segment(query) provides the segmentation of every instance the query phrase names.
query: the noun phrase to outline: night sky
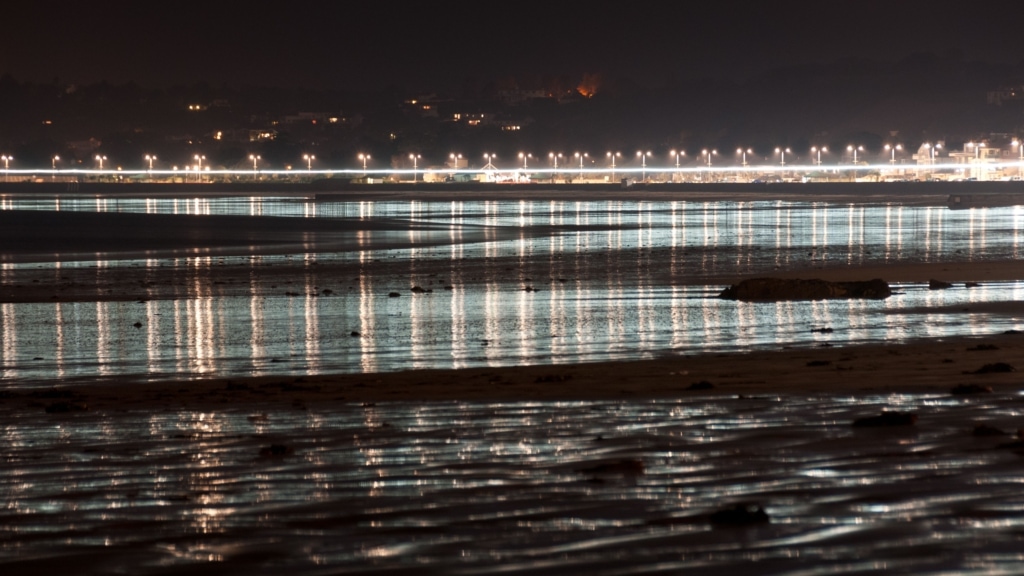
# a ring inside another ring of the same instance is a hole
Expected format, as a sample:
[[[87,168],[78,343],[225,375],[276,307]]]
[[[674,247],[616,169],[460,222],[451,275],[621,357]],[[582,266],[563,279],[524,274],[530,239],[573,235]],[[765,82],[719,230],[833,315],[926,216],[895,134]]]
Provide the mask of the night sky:
[[[998,0],[975,4],[914,1],[806,2],[674,2],[622,2],[609,5],[575,2],[425,2],[409,5],[392,2],[285,2],[220,0],[216,2],[19,2],[3,8],[4,32],[0,40],[0,73],[9,72],[19,81],[89,83],[104,80],[115,83],[130,81],[156,87],[205,81],[213,84],[283,86],[323,89],[370,90],[392,85],[419,90],[456,90],[468,80],[528,75],[567,75],[573,78],[585,73],[628,78],[645,85],[704,77],[742,80],[776,68],[853,57],[895,61],[919,51],[990,62],[1015,63],[1024,60],[1024,36],[1019,25],[1020,1]]]

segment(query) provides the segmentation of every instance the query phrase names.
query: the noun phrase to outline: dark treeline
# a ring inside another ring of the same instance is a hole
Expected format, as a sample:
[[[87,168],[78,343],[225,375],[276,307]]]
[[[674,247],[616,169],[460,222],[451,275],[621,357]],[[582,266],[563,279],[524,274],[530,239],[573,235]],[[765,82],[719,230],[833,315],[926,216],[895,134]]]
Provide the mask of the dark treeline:
[[[997,134],[1024,134],[1024,96],[990,103],[989,92],[1024,86],[1024,65],[994,65],[922,53],[896,63],[850,60],[779,69],[743,82],[693,78],[663,82],[656,78],[607,78],[598,73],[545,80],[544,97],[511,103],[506,96],[526,83],[511,79],[468,79],[461,93],[425,95],[408,86],[368,92],[337,92],[199,83],[156,90],[132,83],[75,85],[57,79],[45,84],[23,83],[7,74],[0,78],[0,152],[13,156],[20,167],[49,167],[56,154],[63,166],[93,166],[96,154],[107,158],[108,166],[142,167],[145,154],[157,155],[161,167],[187,163],[196,155],[204,155],[208,166],[232,168],[251,166],[250,155],[258,155],[261,168],[304,167],[303,155],[315,155],[317,167],[353,167],[359,153],[371,154],[375,166],[408,166],[408,154],[418,154],[420,167],[442,164],[450,153],[462,153],[471,167],[483,163],[482,153],[498,154],[499,164],[514,165],[518,152],[532,152],[535,163],[547,163],[548,152],[560,152],[569,160],[575,152],[588,152],[587,162],[603,164],[607,150],[623,152],[622,163],[632,162],[638,149],[666,158],[670,150],[687,150],[687,162],[699,162],[701,149],[715,149],[729,163],[737,147],[754,149],[753,160],[770,157],[775,147],[791,147],[794,162],[807,157],[810,146],[830,146],[834,151],[854,142],[875,153],[888,141],[915,147],[919,142],[945,140],[948,147]],[[468,118],[484,118],[474,126]]]

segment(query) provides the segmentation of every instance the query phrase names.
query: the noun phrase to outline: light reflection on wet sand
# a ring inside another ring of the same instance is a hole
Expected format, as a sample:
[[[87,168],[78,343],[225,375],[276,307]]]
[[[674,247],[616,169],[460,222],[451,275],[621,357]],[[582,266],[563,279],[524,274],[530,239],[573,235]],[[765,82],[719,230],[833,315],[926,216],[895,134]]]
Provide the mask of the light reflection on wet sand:
[[[316,574],[325,568],[353,573],[547,573],[636,574],[656,571],[709,573],[725,571],[762,574],[853,573],[872,567],[916,573],[989,573],[1018,570],[1024,533],[1021,460],[1011,435],[1024,413],[1019,395],[995,395],[973,398],[895,394],[833,397],[687,398],[681,400],[350,405],[327,412],[311,407],[255,415],[237,411],[41,415],[3,409],[4,467],[0,477],[6,504],[0,515],[6,534],[0,546],[0,568],[6,574],[24,574],[61,564],[99,572],[164,573],[213,566],[230,572]],[[761,504],[771,518],[769,524],[715,527],[708,515],[741,502]],[[920,414],[917,426],[885,430],[852,428],[850,422],[885,408]],[[1004,436],[976,437],[970,432],[979,423],[1008,431]],[[260,454],[274,444],[288,448],[282,456]]]
[[[891,312],[908,309],[1019,300],[1021,288],[1017,283],[990,283],[972,290],[930,291],[920,284],[898,286],[899,294],[883,302],[837,302],[793,304],[740,304],[716,300],[716,279],[814,265],[937,261],[944,258],[1007,259],[1018,253],[1024,214],[1019,208],[958,212],[926,207],[767,202],[432,202],[325,204],[302,202],[179,200],[141,203],[107,201],[90,209],[229,214],[272,213],[297,218],[401,218],[444,225],[445,245],[423,245],[438,232],[405,231],[406,248],[368,250],[393,232],[358,230],[352,251],[290,256],[212,257],[57,263],[52,265],[0,264],[0,282],[16,284],[35,268],[59,298],[61,285],[94,286],[96,302],[5,303],[0,311],[4,331],[0,375],[22,379],[118,375],[291,374],[571,362],[749,348],[947,336],[1019,328],[1016,318],[985,315],[907,316]],[[467,227],[479,228],[490,241],[465,243]],[[408,292],[414,284],[432,291],[428,295]],[[831,327],[828,339],[810,330]],[[260,280],[280,269],[277,282]],[[65,201],[61,209],[88,207]],[[551,234],[531,234],[540,227],[550,228]]]

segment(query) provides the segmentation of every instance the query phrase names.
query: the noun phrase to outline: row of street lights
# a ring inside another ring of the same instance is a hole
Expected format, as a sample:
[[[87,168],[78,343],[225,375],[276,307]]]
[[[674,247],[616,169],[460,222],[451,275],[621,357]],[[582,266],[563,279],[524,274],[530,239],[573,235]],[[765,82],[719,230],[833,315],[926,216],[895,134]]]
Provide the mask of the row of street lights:
[[[652,151],[636,151],[636,157],[640,160],[642,177],[645,181],[649,158],[653,157]],[[810,150],[813,164],[822,165],[822,154],[830,152],[827,146],[812,146]],[[700,160],[710,169],[719,153],[714,149],[702,149]],[[864,146],[851,144],[846,147],[846,152],[851,156],[854,166],[859,164],[859,156],[865,152]],[[905,150],[902,144],[887,144],[882,148],[890,155],[889,164],[895,165],[897,152]],[[736,153],[740,158],[742,167],[747,167],[755,151],[751,148],[737,148]],[[613,177],[619,160],[623,157],[621,153],[608,151],[606,155]],[[586,163],[591,158],[588,152],[575,152],[572,157],[578,162],[581,177]],[[498,170],[494,163],[499,156],[486,152],[483,157],[486,162],[483,170]],[[790,147],[778,147],[773,150],[779,156],[780,166],[786,166],[786,154],[793,154]],[[939,144],[924,143],[922,147],[927,149],[930,160],[934,164],[937,151],[943,147]],[[670,158],[674,157],[676,170],[680,168],[682,159],[687,156],[685,151],[672,149],[669,153]],[[522,161],[522,170],[529,170],[529,161],[535,159],[532,153],[520,152],[517,157]],[[548,158],[553,168],[558,169],[560,160],[567,157],[561,153],[549,152]],[[196,162],[197,179],[201,179],[205,155],[196,154],[192,157]],[[448,155],[453,169],[458,170],[464,155],[454,152]],[[356,156],[361,162],[364,175],[368,170],[368,164],[372,156],[366,153],[360,153]],[[259,173],[260,154],[249,154],[254,176]],[[419,162],[423,157],[419,154],[409,154],[408,158],[412,161],[415,180]],[[317,156],[305,153],[302,157],[305,163],[307,171],[312,172],[312,164]],[[147,163],[149,172],[153,171],[157,155],[146,154],[142,157]],[[975,158],[980,158],[985,143],[972,143],[965,145],[975,150]],[[3,154],[0,158],[4,163],[5,173],[9,172],[14,156]],[[1024,144],[1015,139],[1012,144],[1019,151],[1021,162],[1024,162]],[[103,171],[107,156],[99,154],[93,158],[98,164],[99,170]],[[56,173],[60,156],[56,155],[51,158],[51,168]]]

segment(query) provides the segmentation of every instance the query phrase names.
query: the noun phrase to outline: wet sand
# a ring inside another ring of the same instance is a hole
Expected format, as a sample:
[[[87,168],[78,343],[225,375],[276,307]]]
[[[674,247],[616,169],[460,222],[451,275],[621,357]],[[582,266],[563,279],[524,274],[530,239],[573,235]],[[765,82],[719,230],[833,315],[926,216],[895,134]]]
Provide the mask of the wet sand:
[[[986,331],[984,315],[1024,317],[1024,306],[1011,302],[903,311],[907,314],[979,314],[978,336],[846,346],[839,335],[822,334],[823,345],[737,353],[682,354],[635,361],[288,377],[182,379],[149,383],[127,377],[26,383],[8,380],[0,383],[0,413],[6,423],[0,479],[5,495],[0,566],[5,574],[90,573],[389,573],[617,574],[664,570],[692,573],[790,574],[800,570],[860,573],[880,567],[870,561],[881,557],[910,572],[955,571],[1020,563],[1020,467],[1013,434],[1024,425],[1020,412],[1024,335]],[[85,301],[174,298],[173,268],[119,268],[100,283],[75,281],[97,270],[28,266],[6,269],[1,302]],[[831,280],[998,282],[1024,280],[1024,267],[1015,261],[949,263],[816,267],[770,274]],[[246,247],[253,223],[234,220],[207,230],[208,248],[250,250],[252,254],[287,253],[295,248],[293,228]],[[235,283],[245,264],[210,266],[207,282],[231,290],[259,293],[309,270],[303,263],[281,263]],[[909,430],[862,431],[849,426],[853,419],[896,408],[920,412],[921,421]],[[765,506],[771,523],[714,529],[707,518],[742,501]],[[328,264],[315,267],[322,278],[353,278],[359,266]],[[154,239],[153,253],[178,254],[179,241],[170,236]],[[1000,430],[992,438],[971,436],[980,423]],[[951,396],[954,386],[993,393]],[[716,287],[740,278],[701,279]],[[25,256],[40,247],[25,241],[20,245]]]

